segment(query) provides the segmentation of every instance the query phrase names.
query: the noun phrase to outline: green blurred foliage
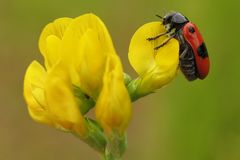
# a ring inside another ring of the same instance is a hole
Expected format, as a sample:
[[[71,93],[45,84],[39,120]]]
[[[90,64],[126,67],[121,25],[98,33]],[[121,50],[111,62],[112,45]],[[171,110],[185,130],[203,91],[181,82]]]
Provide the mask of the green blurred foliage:
[[[170,85],[159,90],[159,92],[139,100],[134,105],[134,115],[128,131],[129,146],[124,159],[140,160],[240,160],[240,103],[239,99],[240,93],[238,83],[240,79],[239,67],[240,63],[239,44],[239,16],[240,2],[236,0],[221,1],[217,0],[172,0],[168,1],[158,0],[151,0],[143,1],[135,0],[129,1],[125,0],[119,1],[101,0],[70,0],[66,1],[48,0],[35,1],[31,0],[0,0],[0,67],[1,75],[0,82],[1,86],[0,95],[0,160],[42,160],[51,160],[55,159],[62,160],[95,159],[99,158],[92,149],[71,135],[57,131],[49,127],[35,123],[30,119],[22,94],[23,77],[27,66],[34,58],[42,62],[42,58],[39,53],[37,43],[40,32],[46,24],[59,17],[75,17],[84,13],[93,12],[102,18],[111,33],[116,49],[124,64],[125,70],[133,76],[137,76],[130,66],[127,59],[128,47],[131,37],[138,27],[148,22],[160,20],[153,15],[163,14],[167,11],[174,10],[183,13],[199,27],[207,45],[211,61],[211,70],[209,76],[203,81],[199,80],[192,82],[187,82],[181,73]]]

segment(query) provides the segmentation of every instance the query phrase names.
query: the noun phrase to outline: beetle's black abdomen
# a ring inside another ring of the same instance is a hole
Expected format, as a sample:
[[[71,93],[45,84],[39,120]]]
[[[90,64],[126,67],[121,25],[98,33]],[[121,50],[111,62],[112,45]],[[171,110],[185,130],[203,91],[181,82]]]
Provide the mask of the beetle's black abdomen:
[[[192,50],[190,45],[187,43],[182,35],[182,30],[178,30],[180,31],[177,31],[175,38],[178,39],[178,40],[180,44],[179,57],[180,57],[179,61],[179,65],[181,70],[186,78],[187,79],[190,81],[192,81],[198,78],[197,73],[196,66],[196,62],[195,62],[193,50]]]
[[[186,78],[190,81],[192,81],[198,78],[196,70],[196,66],[193,51],[192,53],[191,49],[188,49],[188,51],[184,57],[180,58],[179,64],[180,66],[180,68]],[[181,51],[180,53],[182,53]]]

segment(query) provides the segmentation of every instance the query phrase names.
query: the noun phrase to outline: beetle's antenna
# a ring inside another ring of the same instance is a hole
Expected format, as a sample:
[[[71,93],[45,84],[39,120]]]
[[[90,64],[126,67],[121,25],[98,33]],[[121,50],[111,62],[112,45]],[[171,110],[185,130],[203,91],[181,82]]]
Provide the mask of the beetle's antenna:
[[[167,13],[167,10],[165,8],[163,11],[164,15],[168,14]]]
[[[157,14],[155,15],[161,19],[163,19],[163,17]]]

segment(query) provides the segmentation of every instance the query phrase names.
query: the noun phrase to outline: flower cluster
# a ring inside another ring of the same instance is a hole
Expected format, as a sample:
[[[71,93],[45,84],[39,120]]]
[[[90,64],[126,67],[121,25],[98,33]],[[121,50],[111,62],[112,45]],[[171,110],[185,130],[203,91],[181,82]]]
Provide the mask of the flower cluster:
[[[129,52],[129,59],[131,64],[139,75],[136,79],[127,81],[126,75],[123,71],[121,62],[114,48],[111,38],[105,25],[98,17],[93,14],[87,14],[74,18],[60,18],[49,24],[42,31],[39,41],[40,52],[44,58],[44,66],[35,60],[28,66],[24,80],[24,97],[28,107],[29,114],[35,121],[49,125],[61,130],[73,133],[100,152],[105,155],[106,160],[112,157],[121,157],[125,149],[126,145],[125,131],[127,127],[132,114],[132,109],[131,102],[158,89],[169,82],[175,77],[178,66],[178,53],[179,47],[177,41],[173,39],[166,45],[156,51],[154,47],[164,41],[168,37],[162,37],[152,43],[146,40],[148,37],[152,37],[165,30],[160,22],[152,22],[141,27],[134,35],[131,41]],[[86,113],[93,108],[95,108],[95,119],[88,118]]]

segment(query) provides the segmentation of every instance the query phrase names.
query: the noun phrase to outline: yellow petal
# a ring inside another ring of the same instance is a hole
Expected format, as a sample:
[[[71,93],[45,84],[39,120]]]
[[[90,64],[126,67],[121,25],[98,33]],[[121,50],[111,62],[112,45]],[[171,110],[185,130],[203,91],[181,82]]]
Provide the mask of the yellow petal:
[[[59,39],[63,39],[62,38],[64,34],[66,29],[71,22],[73,20],[70,18],[61,18],[57,19],[53,22],[48,24],[43,30],[40,36],[39,43],[40,52],[41,52],[44,57],[45,57],[45,54],[47,54],[47,43],[46,41],[48,36],[53,35],[59,38]]]
[[[175,69],[179,62],[179,44],[177,40],[176,39],[172,39],[163,47],[162,47],[159,49],[157,55],[156,53],[155,60],[157,65],[160,69],[164,71],[170,69]]]
[[[33,119],[39,122],[43,123],[52,124],[51,119],[50,121],[49,115],[46,108],[47,104],[45,99],[44,90],[44,86],[46,79],[46,72],[44,68],[36,61],[33,61],[29,66],[26,72],[24,80],[24,97],[28,107],[29,113]]]
[[[46,97],[48,104],[48,109],[52,117],[51,117],[55,123],[56,125],[54,126],[62,126],[62,128],[64,128],[68,130],[73,130],[77,132],[81,135],[85,135],[85,130],[84,119],[81,114],[73,92],[72,85],[70,79],[68,75],[63,68],[64,66],[61,65],[61,63],[59,63],[51,69],[47,77],[46,82],[45,89]]]
[[[177,40],[173,39],[172,40],[168,42],[165,46],[160,48],[157,55],[155,57],[155,66],[152,67],[154,68],[150,68],[146,73],[141,76],[142,80],[142,84],[141,89],[143,89],[146,91],[153,91],[160,88],[168,83],[176,76],[179,62],[179,55],[178,50],[179,52],[179,44]]]
[[[46,40],[46,44],[47,54],[46,53],[44,58],[45,62],[45,65],[47,69],[48,70],[59,61],[61,57],[60,53],[61,41],[58,37],[54,35],[49,35],[51,36],[48,36]]]
[[[79,81],[83,83],[88,83],[82,85],[84,91],[91,95],[96,94],[99,87],[101,83],[98,77],[102,77],[104,70],[103,66],[106,53],[107,54],[115,54],[115,50],[113,46],[111,38],[103,22],[98,17],[93,14],[85,14],[74,19],[67,29],[64,35],[62,44],[61,51],[64,61],[70,68],[72,80],[74,84],[79,85]],[[84,79],[79,80],[79,77],[81,77]],[[78,77],[75,75],[80,74]],[[72,66],[68,65],[72,63]],[[94,82],[88,82],[89,80]],[[93,89],[95,93],[92,93]],[[91,83],[91,85],[87,85]]]
[[[79,41],[84,34],[90,29],[95,31],[98,35],[99,40],[102,44],[102,48],[103,48],[105,52],[114,52],[114,49],[111,38],[106,27],[99,17],[96,16],[96,15],[89,13],[91,14],[85,14],[74,19],[66,31],[63,38],[64,43],[68,43],[69,47],[67,47],[66,54],[70,52],[72,52],[73,51],[68,49],[74,49],[74,52],[76,48],[74,48],[78,45]]]
[[[172,44],[170,45],[166,45],[157,50],[154,50],[154,48],[161,44],[166,40],[168,39],[168,36],[164,36],[160,37],[157,39],[152,41],[148,41],[147,39],[158,35],[165,32],[166,31],[161,23],[162,22],[152,22],[144,25],[137,30],[133,36],[130,43],[129,52],[128,57],[129,55],[129,60],[132,66],[140,76],[144,74],[150,70],[150,69],[155,67],[155,65],[159,65],[159,63],[156,64],[156,58],[157,56],[158,58],[157,59],[161,59],[162,51],[165,50],[173,50],[170,48],[174,45],[177,45],[173,47],[175,48],[179,47],[178,46],[177,42],[173,39],[169,42]],[[176,58],[178,55],[178,50],[174,50],[172,53],[168,52],[169,56],[168,60],[172,58],[175,58],[171,60],[174,62],[167,61],[171,63],[176,63]],[[163,57],[166,58],[166,56]]]
[[[104,52],[110,52],[110,53],[114,52],[114,49],[111,38],[104,24],[96,15],[92,14],[85,14],[83,15],[78,17],[74,19],[67,29],[64,35],[63,39],[63,43],[64,47],[62,47],[62,53],[66,62],[66,60],[70,61],[68,63],[80,64],[82,60],[76,58],[78,53],[79,52],[76,52],[78,48],[79,42],[84,34],[89,30],[93,30],[97,33],[99,40],[101,43],[102,47],[104,50]]]
[[[131,103],[130,98],[128,94],[128,92],[124,84],[123,73],[121,63],[119,59],[116,55],[111,55],[108,59],[103,81],[103,87],[96,104],[96,118],[100,123],[108,134],[112,134],[112,131],[116,131],[121,134],[123,134],[129,122],[131,115],[132,110],[131,109]]]
[[[79,53],[77,59],[81,59],[82,60],[78,67],[77,65],[76,68],[79,75],[80,81],[80,86],[84,92],[85,91],[89,96],[93,97],[97,97],[102,86],[102,78],[104,73],[107,53],[105,52],[101,42],[98,38],[98,37],[97,33],[93,30],[89,29],[83,36],[80,42],[79,49]]]

